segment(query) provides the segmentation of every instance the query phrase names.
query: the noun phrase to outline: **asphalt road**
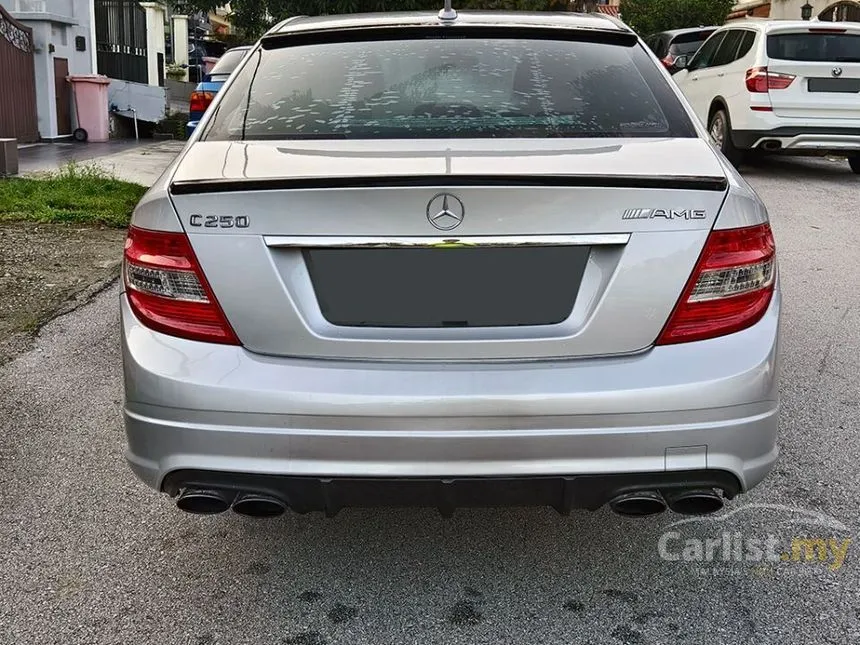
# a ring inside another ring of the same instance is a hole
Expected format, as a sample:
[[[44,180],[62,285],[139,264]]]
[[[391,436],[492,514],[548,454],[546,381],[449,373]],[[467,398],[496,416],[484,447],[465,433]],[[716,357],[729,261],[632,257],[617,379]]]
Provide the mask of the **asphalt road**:
[[[129,643],[345,645],[403,643],[574,644],[745,643],[860,643],[860,545],[851,544],[860,525],[860,439],[860,296],[860,181],[841,164],[818,161],[772,161],[746,172],[770,208],[779,248],[785,300],[784,332],[782,458],[774,474],[754,492],[728,505],[738,512],[722,520],[669,527],[680,518],[669,514],[637,521],[618,518],[606,510],[563,517],[544,509],[460,511],[449,521],[428,510],[345,511],[335,518],[289,515],[273,521],[248,520],[227,514],[214,518],[188,517],[134,479],[122,460],[121,376],[115,287],[44,329],[36,349],[0,369],[0,643]],[[725,532],[741,540],[835,537],[843,556],[820,561],[751,562],[697,560],[697,541]],[[669,531],[666,552],[660,557],[660,537]]]

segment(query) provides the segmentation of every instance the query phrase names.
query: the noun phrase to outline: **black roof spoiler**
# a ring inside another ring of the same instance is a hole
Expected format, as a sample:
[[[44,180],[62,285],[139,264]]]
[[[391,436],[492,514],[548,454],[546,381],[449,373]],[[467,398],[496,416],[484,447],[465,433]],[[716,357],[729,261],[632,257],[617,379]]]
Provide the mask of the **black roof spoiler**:
[[[343,42],[364,42],[429,38],[507,38],[596,42],[632,47],[638,42],[637,35],[624,25],[623,30],[614,27],[605,29],[590,27],[563,27],[548,25],[502,25],[466,23],[462,24],[427,24],[405,25],[401,24],[310,29],[281,32],[271,32],[263,36],[259,42],[265,51],[294,46]]]

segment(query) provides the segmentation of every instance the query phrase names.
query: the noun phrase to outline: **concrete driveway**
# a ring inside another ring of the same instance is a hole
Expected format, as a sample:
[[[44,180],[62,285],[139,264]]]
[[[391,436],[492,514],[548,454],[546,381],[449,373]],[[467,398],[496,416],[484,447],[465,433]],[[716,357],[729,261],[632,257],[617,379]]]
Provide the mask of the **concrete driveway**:
[[[145,140],[141,142],[125,140],[118,140],[104,143],[63,143],[41,144],[22,148],[19,152],[19,170],[22,175],[54,170],[70,162],[74,162],[84,165],[95,165],[111,173],[119,179],[148,186],[152,185],[183,147],[185,142],[171,140],[156,142]]]
[[[860,182],[843,163],[774,160],[746,172],[772,211],[786,303],[784,323],[782,458],[773,476],[751,494],[730,504],[723,520],[672,526],[680,518],[669,514],[638,521],[618,518],[606,510],[563,517],[544,509],[460,511],[449,521],[428,510],[344,511],[335,518],[289,515],[273,521],[253,521],[230,515],[202,518],[179,514],[170,501],[139,485],[124,464],[116,287],[44,329],[35,350],[0,368],[0,503],[0,642],[4,643],[381,645],[390,643],[453,644],[767,644],[860,643],[860,565],[853,540],[860,525],[858,459],[860,452],[860,251]],[[735,559],[735,548],[722,549],[724,534],[744,545],[773,538],[782,546],[776,561]],[[826,558],[818,559],[817,542],[790,542],[797,537],[824,540]],[[696,553],[710,539],[712,560]],[[841,563],[830,541],[844,551]]]

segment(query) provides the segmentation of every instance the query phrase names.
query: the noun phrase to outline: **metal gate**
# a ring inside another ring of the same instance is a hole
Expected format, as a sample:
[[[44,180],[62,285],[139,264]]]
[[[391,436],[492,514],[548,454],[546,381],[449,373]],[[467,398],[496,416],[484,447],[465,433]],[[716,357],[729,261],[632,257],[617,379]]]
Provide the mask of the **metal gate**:
[[[0,138],[7,137],[15,138],[24,143],[39,141],[39,136],[37,116],[32,30],[14,19],[0,5],[0,78],[7,91],[0,92]]]
[[[147,35],[145,10],[134,0],[95,0],[95,15],[97,60],[98,72],[111,78],[148,84],[147,57]]]
[[[846,0],[829,7],[819,15],[819,20],[826,21],[848,21],[855,22],[860,21],[860,3],[855,0]]]

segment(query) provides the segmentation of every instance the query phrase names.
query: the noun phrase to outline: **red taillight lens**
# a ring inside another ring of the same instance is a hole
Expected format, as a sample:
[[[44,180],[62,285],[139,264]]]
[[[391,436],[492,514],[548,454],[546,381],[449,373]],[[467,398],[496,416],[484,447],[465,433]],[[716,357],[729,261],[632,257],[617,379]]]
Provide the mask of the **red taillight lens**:
[[[205,112],[213,100],[214,98],[214,93],[203,91],[193,91],[190,97],[189,106],[190,112]]]
[[[185,234],[152,231],[130,227],[125,247],[123,274],[130,306],[137,317],[146,326],[163,333],[193,340],[236,345],[240,344],[207,283]]]
[[[747,90],[752,93],[766,93],[772,90],[780,90],[788,88],[792,83],[796,77],[793,75],[769,72],[767,67],[758,67],[747,70],[745,81]]]
[[[761,319],[769,305],[773,294],[775,273],[775,246],[770,226],[764,224],[757,226],[737,229],[717,230],[711,232],[696,267],[657,344],[662,345],[708,339],[740,331],[753,325]]]
[[[675,61],[675,58],[670,55],[665,56],[661,61],[664,66],[668,69],[672,69],[673,66]]]

